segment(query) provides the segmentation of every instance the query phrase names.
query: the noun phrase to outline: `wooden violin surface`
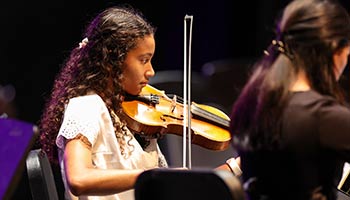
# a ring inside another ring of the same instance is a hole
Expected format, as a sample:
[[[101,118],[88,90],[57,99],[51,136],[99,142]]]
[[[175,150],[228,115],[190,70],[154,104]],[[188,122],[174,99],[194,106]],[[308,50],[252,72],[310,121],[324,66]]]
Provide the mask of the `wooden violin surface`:
[[[164,91],[160,91],[149,85],[147,85],[142,91],[140,95],[135,98],[132,98],[123,102],[122,105],[123,112],[122,117],[126,122],[128,127],[132,130],[138,133],[147,135],[160,134],[175,134],[181,136],[183,135],[183,128],[184,124],[188,128],[187,122],[184,123],[184,114],[187,114],[187,110],[188,106],[182,104],[177,101],[176,96],[172,99],[167,96]],[[229,125],[229,117],[219,110],[213,107],[206,105],[197,104],[193,102],[190,107],[191,109],[191,142],[208,149],[221,151],[227,149],[231,140],[231,136],[228,129]]]

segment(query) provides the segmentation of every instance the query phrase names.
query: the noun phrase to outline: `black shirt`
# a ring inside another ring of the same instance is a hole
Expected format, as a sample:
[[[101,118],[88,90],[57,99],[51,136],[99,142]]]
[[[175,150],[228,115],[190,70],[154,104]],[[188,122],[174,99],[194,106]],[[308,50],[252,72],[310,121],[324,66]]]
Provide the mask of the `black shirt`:
[[[242,160],[243,179],[246,183],[251,182],[250,186],[260,195],[257,198],[251,197],[251,199],[311,199],[318,195],[322,195],[329,200],[336,199],[336,187],[341,178],[344,161],[350,161],[350,110],[346,107],[339,104],[332,97],[320,95],[314,91],[309,91],[305,92],[298,92],[292,93],[282,116],[282,121],[281,148],[272,150],[238,150]]]

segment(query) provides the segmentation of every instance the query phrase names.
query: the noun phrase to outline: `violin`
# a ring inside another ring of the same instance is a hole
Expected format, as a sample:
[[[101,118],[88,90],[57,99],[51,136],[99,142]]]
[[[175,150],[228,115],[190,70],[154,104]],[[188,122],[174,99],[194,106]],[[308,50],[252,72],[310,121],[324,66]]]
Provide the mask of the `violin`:
[[[231,138],[229,131],[229,118],[225,113],[218,109],[211,106],[196,103],[192,102],[190,106],[181,104],[181,97],[174,95],[172,97],[164,92],[155,88],[150,85],[146,85],[142,90],[140,94],[135,96],[126,96],[125,99],[122,103],[122,113],[121,117],[125,120],[129,129],[141,134],[151,136],[157,134],[166,134],[168,133],[183,136],[183,128],[184,124],[188,130],[187,122],[184,123],[184,111],[185,113],[189,107],[191,110],[191,143],[198,145],[211,150],[221,151],[228,148]]]

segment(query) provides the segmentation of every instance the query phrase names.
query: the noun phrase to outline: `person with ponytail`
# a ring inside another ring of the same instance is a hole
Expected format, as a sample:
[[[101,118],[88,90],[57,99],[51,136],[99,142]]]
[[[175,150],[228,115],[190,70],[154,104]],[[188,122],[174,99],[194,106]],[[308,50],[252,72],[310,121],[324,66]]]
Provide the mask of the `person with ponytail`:
[[[231,114],[230,131],[232,135],[233,146],[237,149],[240,157],[240,166],[243,172],[242,177],[250,200],[272,200],[279,199],[307,200],[311,199],[330,200],[335,200],[337,195],[337,185],[341,177],[344,162],[350,161],[350,110],[346,104],[344,92],[338,82],[347,64],[350,50],[350,18],[348,13],[337,0],[293,0],[286,6],[277,24],[275,37],[260,59],[255,64],[251,75],[239,96],[234,103]]]

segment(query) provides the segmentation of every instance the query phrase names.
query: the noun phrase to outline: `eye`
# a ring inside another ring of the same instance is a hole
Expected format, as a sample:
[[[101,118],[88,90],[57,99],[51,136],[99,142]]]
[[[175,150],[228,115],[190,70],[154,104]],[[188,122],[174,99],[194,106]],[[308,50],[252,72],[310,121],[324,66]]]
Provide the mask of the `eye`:
[[[145,64],[149,62],[151,60],[148,58],[143,58],[140,60],[142,64]]]

